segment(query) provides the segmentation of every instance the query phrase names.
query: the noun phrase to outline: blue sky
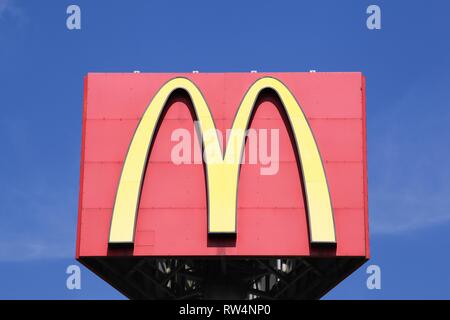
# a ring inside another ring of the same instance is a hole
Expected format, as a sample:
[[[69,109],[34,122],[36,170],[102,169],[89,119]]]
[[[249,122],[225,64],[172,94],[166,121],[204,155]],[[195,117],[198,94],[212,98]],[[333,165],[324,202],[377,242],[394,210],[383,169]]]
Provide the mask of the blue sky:
[[[447,145],[450,134],[450,50],[448,18],[450,3],[446,1],[350,1],[235,1],[34,1],[0,0],[0,135],[2,143],[0,164],[0,298],[110,299],[123,297],[86,269],[82,269],[82,290],[66,290],[66,267],[74,263],[79,170],[83,76],[88,72],[128,72],[139,69],[143,72],[238,71],[362,71],[367,79],[367,111],[370,219],[372,264],[380,265],[382,273],[382,290],[367,290],[365,265],[327,295],[328,299],[450,298],[449,248],[450,244],[450,150]],[[380,5],[382,14],[382,30],[368,30],[366,26],[366,7],[371,4]],[[81,30],[69,31],[66,27],[66,7],[75,3],[81,7]]]

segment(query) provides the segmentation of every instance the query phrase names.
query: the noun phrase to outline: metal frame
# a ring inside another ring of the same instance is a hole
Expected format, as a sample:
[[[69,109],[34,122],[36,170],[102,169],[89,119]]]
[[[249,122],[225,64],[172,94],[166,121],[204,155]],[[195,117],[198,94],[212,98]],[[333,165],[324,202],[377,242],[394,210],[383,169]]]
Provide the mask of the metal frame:
[[[349,274],[363,264],[367,260],[359,257],[335,258],[300,258],[292,257],[246,258],[220,257],[216,258],[189,258],[185,257],[175,258],[123,257],[92,257],[79,259],[80,261],[130,299],[238,299],[261,300],[290,299],[319,299]]]

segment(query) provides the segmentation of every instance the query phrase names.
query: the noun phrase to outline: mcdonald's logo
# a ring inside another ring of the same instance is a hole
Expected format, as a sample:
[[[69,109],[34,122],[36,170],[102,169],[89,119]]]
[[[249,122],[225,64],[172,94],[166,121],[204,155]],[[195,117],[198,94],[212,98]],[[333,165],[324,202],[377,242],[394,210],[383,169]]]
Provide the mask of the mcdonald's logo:
[[[309,226],[310,243],[336,243],[335,229],[333,213],[327,181],[319,150],[308,122],[297,100],[282,82],[272,77],[262,77],[254,82],[243,97],[233,122],[227,145],[224,152],[215,131],[216,127],[208,105],[198,87],[190,79],[178,77],[167,81],[155,95],[145,111],[136,129],[127,153],[117,189],[109,235],[109,244],[133,244],[141,191],[151,144],[153,140],[165,106],[173,91],[181,89],[189,94],[198,122],[204,150],[206,174],[208,213],[208,234],[235,234],[237,230],[236,220],[240,162],[245,145],[245,131],[248,127],[255,103],[262,90],[273,89],[279,97],[289,120],[289,124],[295,141],[294,149],[298,154],[304,186]]]

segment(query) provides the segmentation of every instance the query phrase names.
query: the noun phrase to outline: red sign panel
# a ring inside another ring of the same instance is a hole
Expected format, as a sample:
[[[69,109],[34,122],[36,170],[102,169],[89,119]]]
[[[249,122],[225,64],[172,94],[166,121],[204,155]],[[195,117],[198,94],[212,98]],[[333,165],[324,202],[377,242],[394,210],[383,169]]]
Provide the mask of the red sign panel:
[[[278,153],[277,157],[269,157],[270,163],[257,152],[256,161],[251,161],[252,148],[249,136],[245,145],[246,160],[241,163],[238,181],[236,211],[236,232],[231,238],[208,234],[208,185],[203,160],[196,161],[195,155],[202,154],[202,147],[195,138],[198,134],[193,122],[192,97],[187,91],[177,90],[168,95],[150,147],[141,185],[134,226],[133,242],[127,253],[136,256],[277,256],[369,257],[368,233],[365,106],[365,91],[364,77],[359,73],[250,73],[168,74],[91,73],[85,77],[85,88],[77,250],[77,257],[104,256],[121,254],[109,242],[114,208],[121,176],[130,145],[146,110],[161,88],[172,79],[185,78],[195,85],[207,103],[216,128],[223,134],[226,146],[226,133],[233,125],[239,106],[253,84],[264,77],[270,77],[282,83],[296,99],[306,119],[318,149],[326,178],[332,210],[335,238],[334,244],[311,243],[311,203],[308,204],[305,189],[304,163],[309,156],[297,152],[290,123],[297,121],[283,111],[283,102],[276,90],[262,90],[256,100],[249,127],[257,133],[257,142],[261,141],[261,131],[269,136],[268,156]],[[192,158],[192,162],[174,161],[174,153],[180,156],[180,145],[183,134],[193,139],[183,141],[184,150],[181,155],[184,160]],[[278,135],[270,136],[273,129]]]

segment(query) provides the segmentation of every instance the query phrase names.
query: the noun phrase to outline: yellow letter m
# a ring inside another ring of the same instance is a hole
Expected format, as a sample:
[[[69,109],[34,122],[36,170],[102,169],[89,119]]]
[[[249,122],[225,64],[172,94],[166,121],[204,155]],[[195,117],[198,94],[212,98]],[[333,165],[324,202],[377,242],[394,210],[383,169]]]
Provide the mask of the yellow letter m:
[[[335,243],[335,229],[331,202],[326,178],[318,147],[303,111],[293,95],[283,83],[271,77],[264,77],[259,79],[249,88],[240,105],[234,120],[224,155],[216,132],[216,128],[209,108],[200,91],[193,82],[185,78],[175,78],[164,84],[156,94],[145,111],[132,139],[123,167],[116,195],[109,238],[109,243],[132,244],[134,240],[135,224],[139,205],[142,180],[144,179],[149,150],[162,113],[168,99],[175,90],[181,89],[186,91],[190,96],[202,135],[206,170],[208,209],[208,234],[236,234],[237,195],[239,168],[245,144],[245,135],[255,103],[262,90],[271,89],[277,93],[286,112],[295,141],[295,147],[300,163],[306,196],[306,206],[308,215],[310,239],[311,243]]]

